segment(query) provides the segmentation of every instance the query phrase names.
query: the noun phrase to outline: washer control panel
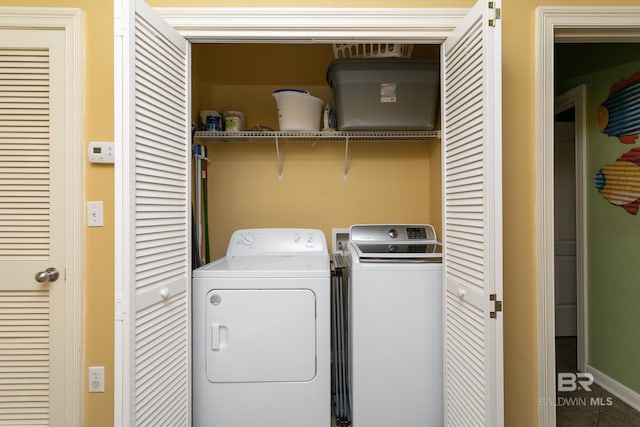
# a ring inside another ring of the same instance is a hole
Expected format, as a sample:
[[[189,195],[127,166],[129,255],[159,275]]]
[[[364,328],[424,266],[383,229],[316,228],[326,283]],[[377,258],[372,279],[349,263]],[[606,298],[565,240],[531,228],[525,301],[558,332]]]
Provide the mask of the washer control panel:
[[[254,256],[287,255],[301,255],[324,254],[328,252],[326,241],[324,234],[321,230],[313,229],[279,228],[264,228],[260,229],[243,229],[235,231],[231,237],[227,251],[227,256]]]
[[[434,227],[429,224],[406,224],[402,225],[396,224],[373,224],[369,225],[352,225],[350,229],[350,237],[352,242],[382,242],[399,241],[403,242],[426,241],[436,241],[436,235]]]

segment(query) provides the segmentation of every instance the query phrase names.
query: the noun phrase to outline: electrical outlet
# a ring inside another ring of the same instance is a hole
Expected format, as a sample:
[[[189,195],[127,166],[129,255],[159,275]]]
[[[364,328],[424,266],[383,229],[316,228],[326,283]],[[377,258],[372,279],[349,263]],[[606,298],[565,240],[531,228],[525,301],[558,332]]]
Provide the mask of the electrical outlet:
[[[104,367],[100,366],[95,367],[89,367],[89,392],[93,393],[97,392],[102,393],[104,392]]]

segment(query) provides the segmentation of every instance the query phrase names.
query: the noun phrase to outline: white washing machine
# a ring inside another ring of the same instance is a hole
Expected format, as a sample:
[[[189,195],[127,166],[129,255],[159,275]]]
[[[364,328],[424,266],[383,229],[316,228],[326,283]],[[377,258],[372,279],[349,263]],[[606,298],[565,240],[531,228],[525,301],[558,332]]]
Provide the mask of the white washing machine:
[[[247,229],[236,231],[231,238],[226,256],[193,271],[193,424],[197,427],[321,427],[328,427],[331,422],[330,391],[330,273],[328,251],[324,235],[319,229]]]
[[[426,427],[443,426],[442,264],[442,252],[432,225],[353,225],[350,230],[349,256],[350,282],[350,351],[352,427],[383,427],[391,426]]]

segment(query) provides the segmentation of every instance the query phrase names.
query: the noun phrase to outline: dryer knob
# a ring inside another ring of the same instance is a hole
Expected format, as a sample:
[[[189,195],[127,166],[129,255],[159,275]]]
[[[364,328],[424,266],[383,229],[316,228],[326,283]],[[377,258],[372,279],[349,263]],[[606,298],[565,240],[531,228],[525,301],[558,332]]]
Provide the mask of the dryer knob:
[[[245,246],[248,246],[252,244],[254,239],[252,235],[248,233],[242,235],[241,243]]]
[[[398,235],[398,231],[394,228],[390,229],[389,229],[388,233],[388,237],[392,238],[396,238]]]

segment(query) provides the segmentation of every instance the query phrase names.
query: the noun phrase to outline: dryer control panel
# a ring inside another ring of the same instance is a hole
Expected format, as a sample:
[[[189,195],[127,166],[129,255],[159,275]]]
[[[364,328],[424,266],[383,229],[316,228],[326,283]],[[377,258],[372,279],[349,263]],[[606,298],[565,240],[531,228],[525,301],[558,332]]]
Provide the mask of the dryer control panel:
[[[227,257],[252,256],[271,256],[294,255],[302,256],[309,255],[323,255],[328,253],[328,250],[324,234],[321,230],[313,229],[285,228],[263,228],[259,229],[243,229],[235,231],[231,237],[227,251]]]

